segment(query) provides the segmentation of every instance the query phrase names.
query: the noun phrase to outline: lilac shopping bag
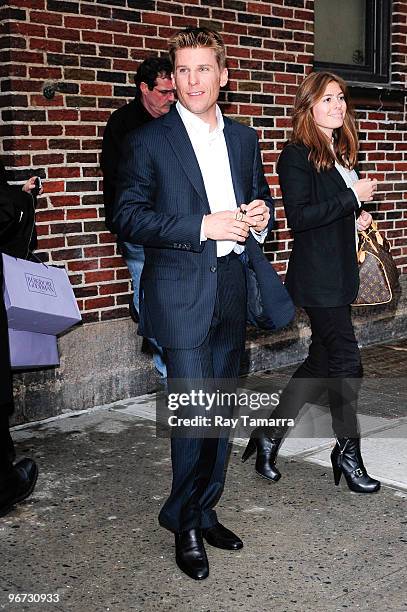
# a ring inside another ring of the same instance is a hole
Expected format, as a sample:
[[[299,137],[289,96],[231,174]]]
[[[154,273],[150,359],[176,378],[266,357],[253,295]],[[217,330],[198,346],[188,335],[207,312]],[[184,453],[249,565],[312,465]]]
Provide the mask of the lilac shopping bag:
[[[59,365],[59,356],[56,336],[31,332],[15,330],[9,328],[10,362],[13,370],[34,368]]]
[[[8,327],[15,330],[40,333],[54,336],[65,331],[81,320],[80,312],[67,274],[64,269],[16,258],[3,254],[4,290],[4,299],[8,321]]]

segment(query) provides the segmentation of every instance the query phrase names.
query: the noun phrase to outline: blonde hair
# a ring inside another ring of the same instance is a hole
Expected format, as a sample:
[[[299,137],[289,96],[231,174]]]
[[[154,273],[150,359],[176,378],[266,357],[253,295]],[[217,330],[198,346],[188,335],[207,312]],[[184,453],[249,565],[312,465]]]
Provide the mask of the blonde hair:
[[[318,171],[326,170],[332,167],[336,160],[350,169],[354,168],[357,162],[357,156],[359,147],[355,121],[354,112],[345,81],[335,74],[328,72],[313,72],[308,75],[300,85],[295,98],[292,120],[293,130],[289,141],[306,145],[310,150],[309,159],[314,165]],[[330,82],[336,82],[342,90],[347,107],[343,125],[333,130],[333,151],[328,138],[317,126],[313,115],[313,107],[322,97],[327,86]]]
[[[226,65],[225,45],[219,33],[214,30],[202,27],[203,28],[187,28],[179,32],[170,39],[169,48],[169,54],[174,70],[175,66],[176,51],[186,48],[199,48],[201,47],[214,49],[216,58],[220,70],[224,69]]]

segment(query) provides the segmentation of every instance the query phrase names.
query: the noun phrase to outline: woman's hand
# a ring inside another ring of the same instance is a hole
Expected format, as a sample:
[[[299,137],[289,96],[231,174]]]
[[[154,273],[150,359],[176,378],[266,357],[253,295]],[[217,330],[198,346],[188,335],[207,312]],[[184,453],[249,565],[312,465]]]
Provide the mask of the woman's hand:
[[[25,192],[30,193],[33,188],[34,190],[35,185],[35,181],[37,177],[38,176],[33,176],[23,185],[22,190]],[[41,195],[43,193],[43,189],[42,186],[38,193],[38,195]]]
[[[354,188],[361,202],[372,201],[374,193],[377,191],[377,179],[364,178],[357,181],[353,184],[353,188]]]
[[[256,199],[251,202],[247,205],[243,203],[240,207],[240,209],[244,214],[243,220],[245,220],[252,225],[254,230],[259,233],[263,231],[268,225],[270,217],[270,212],[268,207],[263,200]]]
[[[357,220],[357,229],[360,231],[366,231],[370,226],[372,222],[372,218],[371,214],[366,211],[362,211],[360,215]]]

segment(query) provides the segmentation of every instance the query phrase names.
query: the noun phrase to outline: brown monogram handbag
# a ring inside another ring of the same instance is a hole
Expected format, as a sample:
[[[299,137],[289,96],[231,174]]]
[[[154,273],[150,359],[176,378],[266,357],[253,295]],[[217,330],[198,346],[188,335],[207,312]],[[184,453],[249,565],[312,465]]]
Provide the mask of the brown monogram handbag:
[[[358,256],[360,283],[358,294],[353,306],[363,306],[385,304],[390,302],[393,298],[394,290],[399,286],[399,272],[390,252],[390,244],[381,234],[378,230],[376,223],[372,222],[370,228],[366,231],[359,232],[359,243]]]

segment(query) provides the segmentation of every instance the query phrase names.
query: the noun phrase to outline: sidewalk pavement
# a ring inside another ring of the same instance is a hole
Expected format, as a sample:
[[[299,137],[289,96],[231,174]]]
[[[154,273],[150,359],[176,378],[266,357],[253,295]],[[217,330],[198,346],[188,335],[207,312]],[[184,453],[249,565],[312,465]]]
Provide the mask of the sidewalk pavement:
[[[151,395],[125,400],[83,412],[15,428],[18,455],[34,457],[40,466],[40,476],[33,496],[0,521],[0,609],[21,611],[130,612],[165,612],[175,610],[183,612],[337,612],[341,611],[400,612],[407,609],[406,571],[407,563],[407,386],[407,340],[364,348],[365,383],[361,398],[362,449],[369,473],[384,483],[379,493],[366,496],[350,492],[343,480],[338,488],[334,486],[329,460],[332,438],[315,438],[312,426],[328,418],[322,407],[311,407],[312,420],[304,418],[283,444],[278,464],[283,478],[275,484],[255,476],[252,459],[242,466],[240,459],[246,440],[235,438],[231,452],[224,494],[217,507],[220,520],[244,539],[244,549],[235,553],[207,547],[210,566],[210,578],[198,583],[179,572],[174,559],[173,536],[158,526],[157,515],[170,486],[171,470],[168,439],[155,437],[155,398]],[[293,368],[255,374],[257,378],[283,386]],[[50,603],[8,603],[18,593],[49,595]],[[241,388],[250,387],[253,377],[241,379]]]

